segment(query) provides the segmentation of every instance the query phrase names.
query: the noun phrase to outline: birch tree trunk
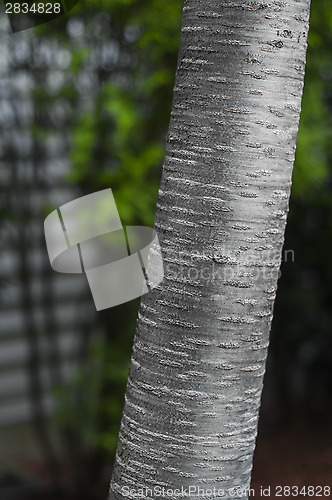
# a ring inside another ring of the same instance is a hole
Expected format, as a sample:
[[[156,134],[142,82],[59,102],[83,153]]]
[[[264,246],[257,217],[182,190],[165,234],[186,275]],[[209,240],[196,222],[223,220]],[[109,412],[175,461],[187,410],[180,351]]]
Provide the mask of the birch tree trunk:
[[[247,498],[242,492],[229,489],[249,488],[264,372],[287,214],[303,87],[310,0],[184,0],[182,32],[172,112],[155,225],[161,243],[165,267],[165,278],[161,285],[143,298],[140,309],[122,420],[117,454],[110,492],[111,498],[134,497],[142,487],[147,496],[157,497],[163,488],[180,489],[183,496],[188,495],[188,487],[196,487],[196,496],[203,498],[202,490],[211,489],[224,498]]]

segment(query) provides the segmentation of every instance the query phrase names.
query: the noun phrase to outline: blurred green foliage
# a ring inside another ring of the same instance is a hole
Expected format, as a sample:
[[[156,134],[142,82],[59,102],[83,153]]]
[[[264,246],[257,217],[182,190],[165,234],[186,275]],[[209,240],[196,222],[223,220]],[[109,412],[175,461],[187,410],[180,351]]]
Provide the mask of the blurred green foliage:
[[[128,344],[131,340],[132,335],[124,335],[117,342],[111,341],[111,347],[107,348],[107,342],[100,340],[94,340],[89,347],[87,363],[79,369],[69,387],[60,386],[55,389],[54,393],[58,402],[57,421],[58,425],[64,428],[68,428],[75,422],[75,431],[82,441],[81,445],[84,450],[99,448],[104,451],[114,453],[116,446],[123,401],[119,396],[124,393],[126,379],[128,375],[129,367]]]
[[[332,156],[332,117],[331,110],[332,88],[332,64],[331,57],[332,35],[332,6],[330,0],[313,0],[312,3],[308,44],[305,84],[302,106],[300,125],[297,143],[296,161],[294,169],[293,182],[293,196],[302,198],[314,195],[313,188],[320,187],[330,174],[330,168]]]
[[[69,140],[70,169],[64,182],[75,185],[84,195],[111,186],[124,225],[142,224],[152,226],[153,224],[165,146],[165,140],[170,114],[180,33],[182,2],[178,0],[163,2],[155,0],[124,0],[103,1],[89,0],[80,2],[67,18],[65,24],[59,20],[36,28],[39,38],[48,40],[53,37],[71,56],[64,84],[51,94],[42,79],[35,85],[35,97],[40,114],[44,107],[65,100],[70,106],[71,112],[68,125],[71,133]],[[104,332],[90,342],[85,362],[70,385],[57,387],[54,392],[58,407],[56,421],[59,428],[70,434],[74,448],[79,448],[79,455],[112,457],[115,453],[136,319],[138,300],[129,304],[99,313],[97,322]],[[53,124],[44,119],[32,127],[35,138],[41,141],[55,132]],[[79,85],[89,72],[89,67],[96,77],[93,88],[84,93]],[[111,41],[110,64],[95,60],[107,41]],[[67,33],[74,27],[78,34],[70,38]]]
[[[124,224],[140,223],[152,226],[164,152],[164,139],[170,114],[180,32],[182,4],[181,0],[171,0],[167,2],[130,0],[104,1],[84,0],[68,16],[67,22],[71,23],[75,20],[84,24],[84,45],[70,41],[60,20],[36,29],[41,37],[50,37],[50,32],[70,50],[71,58],[69,69],[72,78],[51,97],[45,92],[46,102],[68,96],[73,104],[73,112],[71,120],[72,134],[70,158],[72,166],[66,181],[80,185],[89,192],[111,186]],[[87,109],[79,110],[76,84],[89,66],[93,66],[97,48],[104,42],[106,36],[114,42],[113,49],[116,61],[105,69],[96,67],[98,78],[96,86],[85,100]],[[41,100],[43,90],[41,86],[35,90]]]

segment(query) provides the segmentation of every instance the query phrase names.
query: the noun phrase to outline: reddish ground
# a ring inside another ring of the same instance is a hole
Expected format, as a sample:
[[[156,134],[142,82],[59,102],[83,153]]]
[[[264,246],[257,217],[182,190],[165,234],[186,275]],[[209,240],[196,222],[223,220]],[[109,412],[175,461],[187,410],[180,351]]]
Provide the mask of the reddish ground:
[[[252,487],[255,492],[254,498],[262,497],[260,490],[261,486],[264,488],[271,487],[270,499],[286,498],[288,492],[283,487],[288,486],[298,486],[302,494],[297,495],[297,499],[310,498],[328,498],[332,495],[332,426],[323,426],[309,427],[303,424],[268,433],[262,433],[258,436],[254,462],[254,467],[252,479]],[[331,490],[330,496],[326,496],[328,488],[320,490],[320,486],[329,486]],[[296,487],[291,492],[290,498],[296,498]],[[308,490],[307,486],[315,486],[314,490]],[[280,491],[281,497],[275,494]],[[276,486],[282,486],[282,491]]]

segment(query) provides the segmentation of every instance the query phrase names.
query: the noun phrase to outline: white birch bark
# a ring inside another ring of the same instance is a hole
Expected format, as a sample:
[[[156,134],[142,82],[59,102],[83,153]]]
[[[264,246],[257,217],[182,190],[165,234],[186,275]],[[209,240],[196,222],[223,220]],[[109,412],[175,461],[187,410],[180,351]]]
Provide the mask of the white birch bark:
[[[303,86],[310,0],[184,0],[182,32],[172,112],[155,224],[161,243],[165,265],[165,279],[159,287],[143,298],[140,309],[110,495],[117,499],[147,487],[223,489],[225,498],[246,498],[239,493],[230,495],[229,488],[249,487],[263,379],[288,206]]]

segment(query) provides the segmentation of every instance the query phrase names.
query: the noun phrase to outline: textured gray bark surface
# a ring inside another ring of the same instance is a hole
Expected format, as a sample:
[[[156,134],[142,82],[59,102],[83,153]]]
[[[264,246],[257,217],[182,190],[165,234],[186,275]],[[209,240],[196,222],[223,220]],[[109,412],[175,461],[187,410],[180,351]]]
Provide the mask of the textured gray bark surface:
[[[303,86],[310,0],[185,0],[179,57],[172,112],[155,226],[160,238],[165,266],[165,279],[159,287],[142,299],[122,419],[117,456],[111,485],[110,498],[131,497],[140,489],[149,487],[223,489],[225,498],[246,498],[241,494],[229,494],[230,488],[249,488],[264,372],[287,214]]]

